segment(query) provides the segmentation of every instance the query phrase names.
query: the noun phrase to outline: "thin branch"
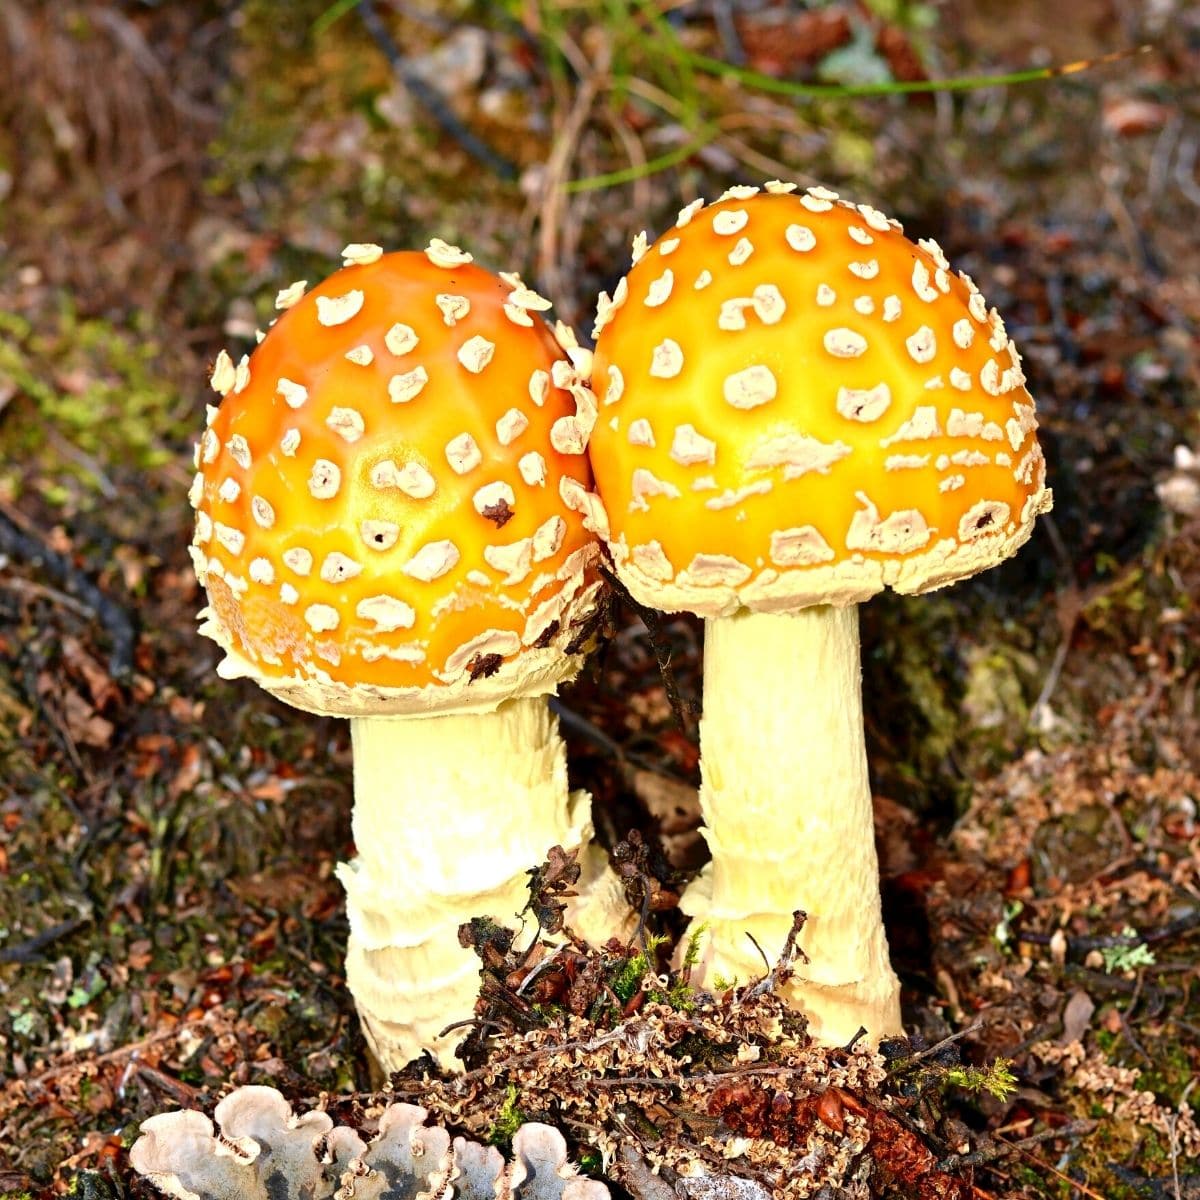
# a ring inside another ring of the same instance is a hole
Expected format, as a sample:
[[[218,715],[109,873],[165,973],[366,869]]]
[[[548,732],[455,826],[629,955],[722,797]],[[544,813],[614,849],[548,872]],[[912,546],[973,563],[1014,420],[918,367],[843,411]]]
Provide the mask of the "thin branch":
[[[504,181],[514,181],[518,173],[516,167],[473,133],[451,110],[440,93],[413,70],[370,0],[358,0],[357,9],[361,21],[387,60],[393,72],[405,88],[429,114],[445,134],[455,139],[465,151]]]

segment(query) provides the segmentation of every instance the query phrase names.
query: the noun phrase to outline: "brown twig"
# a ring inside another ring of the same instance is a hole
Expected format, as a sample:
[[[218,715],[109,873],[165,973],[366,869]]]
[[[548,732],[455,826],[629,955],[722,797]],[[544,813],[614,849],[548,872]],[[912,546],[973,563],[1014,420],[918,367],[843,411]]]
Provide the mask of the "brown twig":
[[[1067,938],[1067,953],[1082,957],[1092,950],[1131,948],[1143,943],[1148,944],[1171,940],[1200,927],[1200,909],[1158,928],[1133,934],[1119,934],[1073,937]],[[1038,945],[1049,945],[1053,935],[1029,931],[1018,931],[1014,932],[1017,940]]]
[[[59,940],[70,935],[92,922],[92,916],[80,916],[60,922],[19,943],[0,948],[0,963],[28,963],[36,960],[47,947]]]
[[[964,1155],[950,1155],[938,1163],[939,1169],[949,1172],[962,1170],[988,1164],[1025,1149],[1062,1138],[1075,1137],[1090,1133],[1098,1127],[1098,1121],[1079,1120],[1056,1129],[1048,1129],[1014,1142],[1008,1142],[996,1136],[992,1145]]]
[[[358,0],[358,14],[362,23],[383,54],[392,70],[404,87],[430,115],[442,131],[454,139],[470,155],[503,180],[510,181],[517,179],[516,168],[464,125],[449,108],[439,92],[413,71],[370,0]]]
[[[127,676],[132,671],[135,634],[133,621],[121,606],[107,595],[65,556],[49,547],[42,539],[21,526],[29,524],[24,520],[19,522],[10,511],[0,511],[0,553],[40,568],[52,581],[87,607],[89,614],[99,621],[109,638],[110,652],[109,669],[113,676],[119,678]]]

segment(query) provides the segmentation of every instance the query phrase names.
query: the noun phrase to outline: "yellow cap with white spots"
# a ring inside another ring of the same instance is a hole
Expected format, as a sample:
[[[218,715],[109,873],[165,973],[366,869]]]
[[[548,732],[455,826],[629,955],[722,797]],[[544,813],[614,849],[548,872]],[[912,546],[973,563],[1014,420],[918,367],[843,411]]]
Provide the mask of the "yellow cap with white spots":
[[[632,269],[598,305],[592,381],[601,407],[589,449],[598,492],[607,510],[612,554],[620,576],[637,600],[655,607],[710,616],[860,602],[888,586],[905,593],[925,592],[977,573],[1013,554],[1029,537],[1035,517],[1051,508],[1034,409],[1018,357],[1001,321],[966,274],[953,274],[937,243],[909,241],[898,223],[869,206],[848,204],[826,189],[774,184],[732,189],[708,208],[694,202],[652,247],[638,235]]]
[[[584,449],[597,407],[583,379],[590,362],[563,326],[553,333],[539,314],[550,305],[513,275],[495,276],[473,264],[470,255],[435,239],[425,251],[387,254],[369,243],[347,246],[342,269],[307,293],[303,282],[279,292],[281,313],[254,353],[237,364],[220,354],[210,380],[221,397],[198,444],[191,502],[197,514],[192,559],[209,596],[202,630],[225,648],[224,674],[248,676],[297,707],[343,716],[436,712],[492,707],[510,696],[543,694],[574,674],[580,659],[570,650],[578,625],[594,609],[599,542],[585,523],[595,506]]]

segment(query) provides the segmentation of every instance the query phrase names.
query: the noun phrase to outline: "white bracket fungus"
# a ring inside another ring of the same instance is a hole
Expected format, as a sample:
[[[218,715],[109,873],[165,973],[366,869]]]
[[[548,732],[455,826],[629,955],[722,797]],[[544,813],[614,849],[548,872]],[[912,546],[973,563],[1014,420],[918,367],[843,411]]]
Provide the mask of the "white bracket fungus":
[[[511,1157],[507,1161],[499,1150],[460,1137],[452,1139],[444,1128],[427,1125],[428,1111],[416,1105],[392,1104],[385,1108],[372,1135],[338,1125],[322,1110],[296,1116],[283,1096],[272,1087],[252,1086],[238,1088],[216,1106],[216,1126],[201,1112],[186,1110],[157,1115],[146,1120],[129,1156],[133,1169],[168,1195],[183,1200],[276,1200],[280,1197],[314,1200],[404,1200],[453,1194],[456,1200],[607,1200],[609,1193],[605,1184],[582,1177],[568,1160],[566,1142],[557,1128],[536,1122],[521,1126],[513,1136]]]

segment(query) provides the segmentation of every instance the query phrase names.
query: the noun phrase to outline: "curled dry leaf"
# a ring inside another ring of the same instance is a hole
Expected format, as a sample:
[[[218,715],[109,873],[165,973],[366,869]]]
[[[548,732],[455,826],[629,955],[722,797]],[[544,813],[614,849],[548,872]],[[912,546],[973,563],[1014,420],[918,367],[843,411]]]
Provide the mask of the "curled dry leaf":
[[[441,1195],[450,1187],[458,1200],[608,1200],[605,1185],[579,1176],[568,1161],[566,1144],[558,1129],[532,1122],[517,1129],[508,1161],[496,1148],[452,1136],[443,1128],[425,1125],[428,1110],[412,1104],[391,1104],[384,1110],[369,1141],[351,1128],[335,1125],[326,1112],[314,1111],[298,1116],[277,1089],[259,1086],[239,1087],[217,1105],[215,1126],[203,1113],[185,1110],[153,1116],[142,1124],[142,1135],[129,1152],[132,1167],[170,1196],[185,1200],[269,1200],[278,1196],[341,1200],[414,1200]]]

